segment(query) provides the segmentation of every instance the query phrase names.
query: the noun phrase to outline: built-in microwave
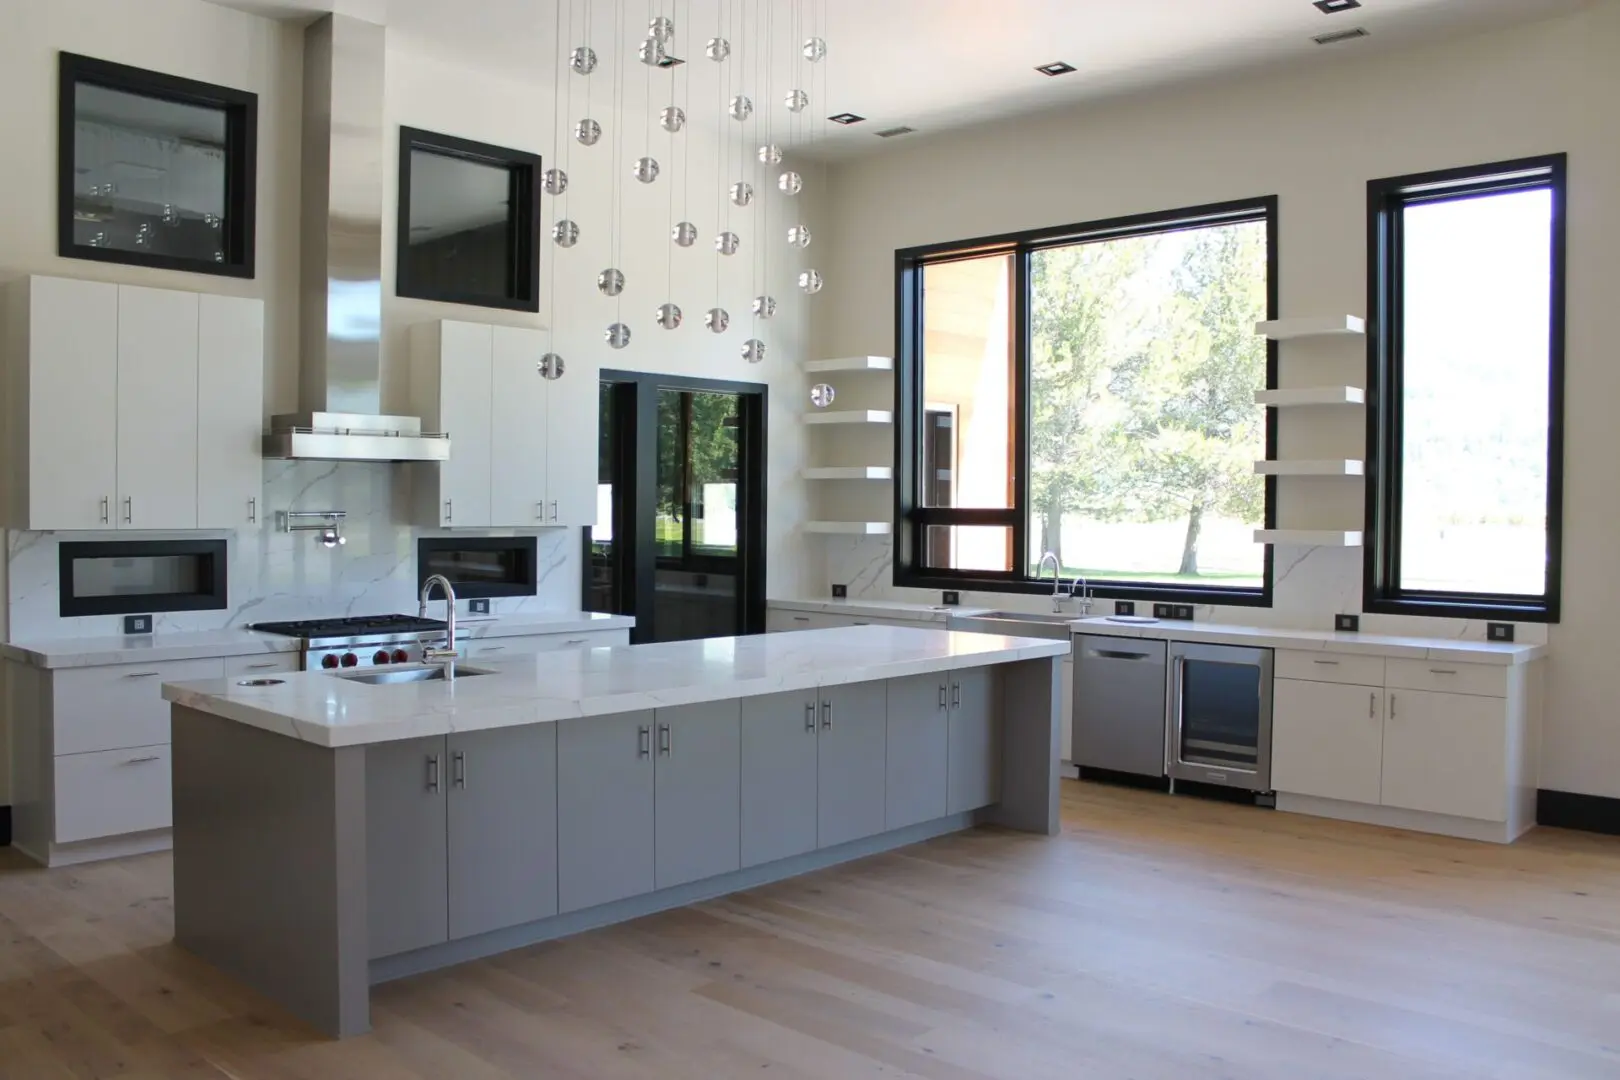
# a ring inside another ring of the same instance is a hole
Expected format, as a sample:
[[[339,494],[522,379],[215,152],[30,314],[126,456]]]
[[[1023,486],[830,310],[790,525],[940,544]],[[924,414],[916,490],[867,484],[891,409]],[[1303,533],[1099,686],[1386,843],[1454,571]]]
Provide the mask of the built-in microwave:
[[[537,538],[532,536],[486,537],[422,537],[418,540],[417,581],[419,590],[432,575],[441,574],[451,582],[458,598],[476,598],[530,596],[536,594],[538,581],[537,556]]]

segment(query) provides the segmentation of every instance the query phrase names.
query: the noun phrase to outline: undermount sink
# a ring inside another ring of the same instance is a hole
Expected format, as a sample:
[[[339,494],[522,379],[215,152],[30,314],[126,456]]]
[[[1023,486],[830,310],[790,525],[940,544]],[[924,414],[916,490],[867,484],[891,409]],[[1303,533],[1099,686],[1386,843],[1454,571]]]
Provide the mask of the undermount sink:
[[[386,685],[432,681],[449,681],[446,667],[442,665],[380,668],[353,674],[343,674],[339,676],[350,681],[375,685]],[[456,663],[453,673],[456,679],[490,674],[490,670],[470,668]]]
[[[950,629],[1015,636],[1066,639],[1070,636],[1070,623],[1083,616],[1072,613],[1049,613],[1010,611],[993,611],[977,615],[952,616],[948,624]]]
[[[1048,613],[1013,611],[990,611],[981,617],[1015,621],[1032,622],[1065,626],[1076,619],[1087,617],[1076,613],[1063,612],[1059,613]]]

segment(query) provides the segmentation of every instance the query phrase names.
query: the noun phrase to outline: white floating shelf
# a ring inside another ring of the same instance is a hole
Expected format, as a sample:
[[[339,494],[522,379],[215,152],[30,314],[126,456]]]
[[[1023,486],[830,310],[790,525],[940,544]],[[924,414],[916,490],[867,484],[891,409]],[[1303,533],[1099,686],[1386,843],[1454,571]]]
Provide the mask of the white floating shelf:
[[[854,467],[825,467],[807,468],[802,471],[803,478],[809,480],[892,480],[893,470],[888,466],[856,466]]]
[[[1284,319],[1259,322],[1255,324],[1255,333],[1273,340],[1285,340],[1321,336],[1348,335],[1360,335],[1365,333],[1364,320],[1354,316],[1342,315],[1338,316]]]
[[[892,412],[885,410],[860,410],[858,411],[814,411],[805,414],[804,420],[806,424],[822,425],[845,424],[888,424],[892,422]]]
[[[1256,530],[1253,535],[1255,543],[1333,547],[1361,547],[1363,542],[1363,533],[1359,531],[1280,529]]]
[[[1320,460],[1291,459],[1255,461],[1254,472],[1259,475],[1286,476],[1363,476],[1364,462],[1360,459],[1330,459]]]
[[[881,356],[857,356],[822,360],[808,361],[803,364],[804,371],[817,373],[834,372],[876,371],[891,371],[893,367],[892,358]]]
[[[808,521],[804,527],[806,532],[812,533],[850,535],[888,535],[891,531],[890,522],[870,521],[859,522],[851,521]]]
[[[1309,388],[1259,391],[1255,393],[1255,403],[1262,406],[1279,407],[1353,404],[1365,404],[1365,393],[1363,389],[1351,386],[1330,386]]]

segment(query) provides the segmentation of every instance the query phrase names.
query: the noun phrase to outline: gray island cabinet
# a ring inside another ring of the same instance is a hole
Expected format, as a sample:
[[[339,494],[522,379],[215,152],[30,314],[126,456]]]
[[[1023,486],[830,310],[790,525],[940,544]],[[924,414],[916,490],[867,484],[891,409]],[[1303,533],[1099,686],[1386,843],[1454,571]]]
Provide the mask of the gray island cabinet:
[[[592,649],[515,660],[443,681],[378,686],[320,673],[290,673],[268,686],[228,680],[164,686],[173,705],[176,940],[329,1033],[342,1037],[368,1030],[370,985],[810,871],[984,822],[1048,835],[1057,832],[1058,668],[1065,642],[874,625],[745,638]]]

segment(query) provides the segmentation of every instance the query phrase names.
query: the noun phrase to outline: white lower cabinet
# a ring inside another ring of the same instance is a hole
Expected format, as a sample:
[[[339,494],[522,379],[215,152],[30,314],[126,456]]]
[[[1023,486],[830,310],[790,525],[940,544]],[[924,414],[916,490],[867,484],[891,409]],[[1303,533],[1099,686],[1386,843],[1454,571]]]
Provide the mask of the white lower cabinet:
[[[172,823],[170,747],[166,744],[60,756],[54,760],[54,842],[62,845],[120,834],[170,828]]]
[[[1384,754],[1383,688],[1278,678],[1274,681],[1273,708],[1272,783],[1277,791],[1370,804],[1379,803]]]
[[[1507,714],[1501,698],[1392,688],[1384,731],[1381,802],[1386,806],[1492,821],[1505,820],[1508,808],[1507,763]]]

